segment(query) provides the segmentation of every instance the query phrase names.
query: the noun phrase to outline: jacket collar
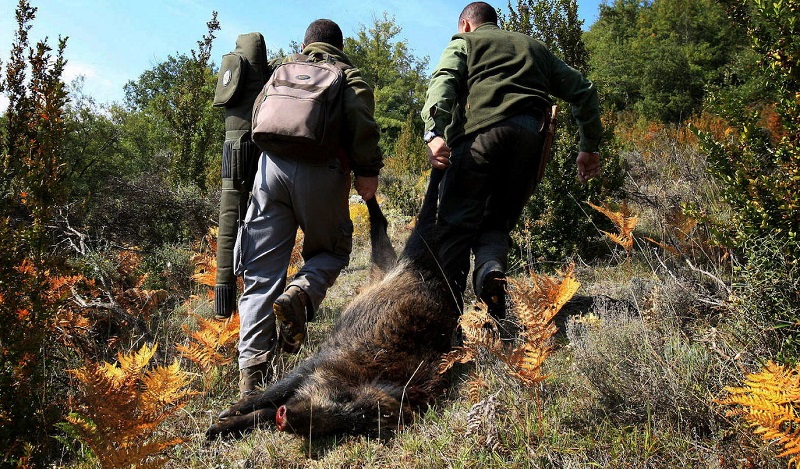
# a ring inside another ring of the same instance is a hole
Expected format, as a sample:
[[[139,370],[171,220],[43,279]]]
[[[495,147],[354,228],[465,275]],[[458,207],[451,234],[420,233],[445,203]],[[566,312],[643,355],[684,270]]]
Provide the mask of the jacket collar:
[[[336,61],[345,63],[348,65],[353,66],[353,64],[343,51],[327,43],[321,42],[315,42],[310,44],[309,44],[303,49],[301,53],[308,56],[317,55],[329,55]]]

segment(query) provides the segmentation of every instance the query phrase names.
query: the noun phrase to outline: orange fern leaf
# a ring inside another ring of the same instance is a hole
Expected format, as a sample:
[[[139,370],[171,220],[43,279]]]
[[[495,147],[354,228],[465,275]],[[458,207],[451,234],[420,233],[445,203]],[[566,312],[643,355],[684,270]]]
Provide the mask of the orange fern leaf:
[[[81,439],[92,451],[98,459],[102,467],[148,467],[163,461],[157,453],[182,442],[182,439],[160,439],[154,434],[157,427],[167,418],[182,408],[195,393],[187,388],[191,380],[190,376],[181,370],[177,361],[171,366],[145,370],[156,351],[156,346],[144,346],[139,350],[129,354],[119,354],[117,365],[89,363],[69,372],[80,382],[82,393],[78,399],[80,403],[78,411],[70,413],[67,419]]]
[[[525,280],[509,279],[510,288],[509,293],[515,306],[514,310],[523,328],[523,344],[502,357],[511,369],[511,374],[530,386],[546,378],[541,372],[542,365],[552,351],[551,340],[557,331],[553,319],[563,306],[577,291],[580,285],[574,275],[574,267],[570,266],[562,280],[534,274]]]
[[[657,241],[653,239],[648,237],[643,238],[660,247],[671,254],[676,255],[676,256],[680,254],[679,250],[673,246],[668,245]]]
[[[463,313],[459,321],[463,335],[463,338],[465,346],[481,346],[491,350],[495,350],[502,346],[499,336],[497,324],[488,312],[485,304],[479,303],[468,309]]]
[[[191,361],[201,369],[205,376],[212,368],[225,365],[233,361],[235,349],[239,332],[239,322],[238,313],[224,320],[208,319],[192,314],[199,326],[196,330],[190,330],[189,326],[184,323],[183,328],[191,340],[185,345],[175,345],[178,352],[185,358]]]
[[[549,324],[558,312],[576,293],[580,285],[574,275],[574,267],[569,267],[562,281],[546,276],[533,274],[526,280],[509,279],[510,288],[509,293],[515,306],[515,311],[523,326],[527,329],[541,329],[543,324]]]
[[[620,234],[614,234],[603,231],[613,241],[623,247],[626,251],[630,251],[633,246],[633,238],[632,233],[638,223],[638,216],[633,215],[625,201],[620,206],[619,211],[614,211],[606,204],[599,206],[593,204],[587,201],[587,204],[594,209],[607,216],[615,226]]]
[[[467,363],[473,360],[477,355],[477,350],[473,347],[455,347],[454,349],[446,354],[442,358],[442,362],[439,367],[439,373],[443,374],[458,363]]]
[[[474,404],[480,401],[482,392],[484,390],[488,387],[488,385],[485,379],[480,373],[473,371],[470,375],[470,379],[467,384],[469,401]]]
[[[798,465],[800,461],[800,414],[800,366],[791,369],[769,361],[761,371],[747,376],[743,387],[725,387],[728,397],[715,400],[718,404],[737,406],[728,411],[728,415],[743,417],[753,429],[754,433],[760,436],[765,442],[781,444],[784,450],[778,455],[782,457],[792,456],[787,463]]]

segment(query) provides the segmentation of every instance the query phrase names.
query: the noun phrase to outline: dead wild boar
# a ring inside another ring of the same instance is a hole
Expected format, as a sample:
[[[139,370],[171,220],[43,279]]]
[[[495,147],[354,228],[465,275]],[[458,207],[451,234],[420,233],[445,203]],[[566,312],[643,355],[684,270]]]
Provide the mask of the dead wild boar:
[[[412,419],[414,412],[423,409],[444,390],[445,382],[438,369],[442,356],[451,349],[451,341],[458,319],[457,305],[433,254],[433,230],[440,173],[434,171],[414,230],[398,260],[386,233],[386,220],[374,199],[368,203],[371,226],[372,260],[383,278],[362,291],[344,310],[329,337],[314,355],[304,361],[285,377],[261,392],[242,399],[221,413],[215,423],[206,432],[206,437],[243,433],[261,424],[274,422],[279,430],[310,436],[333,434],[361,434],[377,437],[390,435]]]

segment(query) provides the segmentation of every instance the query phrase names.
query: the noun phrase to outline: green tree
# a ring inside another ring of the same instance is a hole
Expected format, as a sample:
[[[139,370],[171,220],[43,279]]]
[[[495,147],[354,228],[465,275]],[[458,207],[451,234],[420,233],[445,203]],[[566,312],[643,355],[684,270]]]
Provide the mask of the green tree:
[[[53,299],[49,297],[48,277],[59,269],[59,259],[52,254],[54,242],[49,227],[57,207],[64,203],[68,194],[65,179],[66,165],[62,158],[62,143],[65,137],[64,108],[68,98],[61,77],[66,62],[63,57],[67,38],[59,38],[56,54],[44,40],[30,47],[28,35],[37,10],[25,0],[20,0],[16,10],[17,29],[8,62],[0,82],[0,89],[8,98],[10,104],[4,119],[0,149],[3,171],[0,177],[0,281],[0,357],[0,447],[4,448],[2,464],[43,465],[50,443],[47,433],[60,415],[59,404],[48,384],[47,374],[50,320],[55,310]]]
[[[730,94],[716,96],[712,107],[732,125],[722,136],[700,131],[702,150],[706,153],[711,173],[720,181],[723,199],[733,209],[715,219],[722,240],[735,251],[742,261],[734,287],[743,315],[767,319],[766,336],[777,338],[781,358],[796,363],[800,355],[800,300],[798,260],[800,256],[800,101],[797,94],[800,89],[800,2],[796,0],[767,1],[763,0],[741,0],[732,4],[731,11],[747,25],[756,74],[763,77],[760,99],[755,101],[725,100]]]
[[[751,7],[752,15],[749,20],[749,34],[760,74],[765,77],[769,87],[762,90],[762,101],[749,103],[717,101],[713,107],[735,127],[737,138],[721,138],[703,132],[703,147],[708,154],[712,172],[722,183],[726,200],[734,209],[727,231],[728,243],[741,248],[751,239],[775,236],[795,246],[800,242],[800,134],[800,102],[797,98],[797,91],[800,87],[800,24],[797,20],[800,3],[796,0],[784,0],[776,3],[763,0],[744,0],[745,4]],[[773,110],[777,113],[774,119],[764,119]],[[790,252],[797,257],[800,252]]]
[[[611,5],[601,5],[598,20],[584,36],[591,55],[590,78],[598,84],[606,102],[616,110],[632,108],[649,118],[665,122],[678,122],[687,118],[701,108],[707,87],[725,80],[727,67],[742,50],[746,38],[739,26],[731,20],[722,5],[715,0],[655,0],[651,2],[640,2],[633,0],[617,0]]]
[[[175,183],[192,183],[204,191],[210,186],[208,182],[213,174],[210,163],[218,158],[220,137],[224,134],[224,123],[221,110],[211,106],[216,82],[215,74],[210,59],[214,33],[220,29],[216,12],[212,12],[212,18],[207,24],[208,31],[198,43],[198,49],[191,51],[190,55],[181,54],[176,57],[170,56],[163,62],[142,74],[137,81],[128,82],[125,86],[126,103],[132,111],[146,114],[150,119],[163,121],[169,132],[167,147],[172,152],[168,169],[171,180]]]
[[[402,31],[393,18],[384,13],[383,18],[376,18],[370,28],[362,26],[356,38],[345,38],[345,53],[362,72],[366,81],[374,88],[376,107],[375,115],[382,132],[381,146],[387,153],[391,153],[395,142],[399,136],[409,114],[418,115],[423,105],[427,82],[425,72],[428,65],[428,58],[418,59],[410,50],[406,40],[395,40]],[[421,136],[422,121],[418,117],[415,121],[415,127]]]
[[[638,30],[638,21],[641,10],[646,7],[638,0],[615,0],[612,5],[601,4],[599,8],[599,18],[583,36],[590,52],[590,77],[597,86],[603,97],[603,103],[605,111],[620,111],[629,108],[641,99],[638,70],[632,63],[631,44],[635,38]]]

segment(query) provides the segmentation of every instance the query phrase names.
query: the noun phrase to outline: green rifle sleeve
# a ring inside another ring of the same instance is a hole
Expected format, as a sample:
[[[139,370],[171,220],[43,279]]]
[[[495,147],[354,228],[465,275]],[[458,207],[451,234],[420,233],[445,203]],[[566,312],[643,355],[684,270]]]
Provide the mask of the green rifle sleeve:
[[[242,34],[237,38],[235,50],[223,57],[218,78],[214,104],[225,108],[225,139],[223,147],[221,178],[222,191],[220,200],[219,227],[217,246],[217,272],[215,290],[214,310],[217,317],[229,317],[236,308],[236,276],[233,264],[233,251],[239,226],[245,215],[260,151],[251,140],[251,123],[253,102],[265,83],[268,72],[265,41],[260,33]]]

